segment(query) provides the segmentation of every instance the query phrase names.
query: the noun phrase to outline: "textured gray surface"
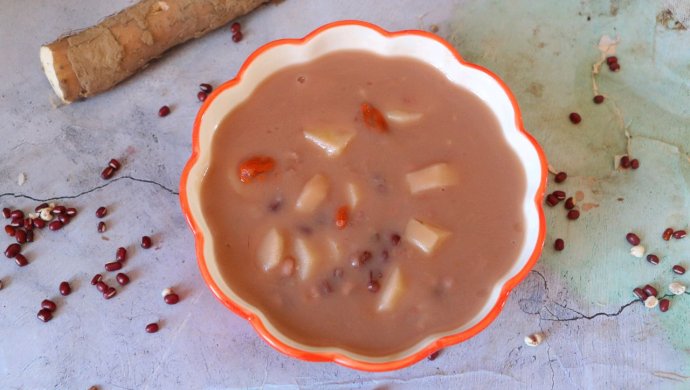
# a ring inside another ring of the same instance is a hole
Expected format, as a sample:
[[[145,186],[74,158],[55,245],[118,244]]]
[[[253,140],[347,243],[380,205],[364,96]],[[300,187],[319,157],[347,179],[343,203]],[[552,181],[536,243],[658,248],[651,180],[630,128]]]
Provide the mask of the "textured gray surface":
[[[85,27],[132,2],[128,1],[4,1],[0,2],[0,205],[29,209],[43,198],[78,207],[82,213],[62,232],[41,232],[27,251],[31,264],[19,270],[11,261],[0,261],[0,277],[6,286],[0,292],[0,388],[86,388],[95,384],[105,389],[277,387],[324,388],[577,388],[687,388],[690,373],[687,343],[689,296],[678,297],[666,318],[631,301],[630,288],[647,281],[646,271],[618,272],[631,262],[621,237],[631,226],[654,236],[668,224],[687,227],[688,159],[687,59],[669,49],[687,46],[689,33],[658,28],[654,21],[660,5],[623,1],[544,2],[449,1],[364,1],[288,0],[243,19],[245,40],[234,45],[226,28],[177,49],[113,91],[87,101],[58,108],[38,61],[38,46],[71,28]],[[581,190],[600,206],[570,225],[554,210],[548,211],[550,233],[565,236],[569,246],[563,254],[554,254],[549,240],[542,261],[512,295],[500,317],[484,332],[464,344],[444,350],[438,358],[394,373],[364,374],[331,364],[305,363],[279,354],[258,338],[249,325],[225,309],[207,290],[196,268],[192,238],[181,214],[176,193],[180,173],[190,151],[191,127],[198,105],[195,94],[200,81],[217,84],[232,77],[246,56],[260,45],[277,38],[302,36],[325,22],[347,18],[368,20],[392,30],[441,26],[439,34],[450,39],[467,59],[495,70],[514,89],[525,115],[526,125],[543,144],[552,163],[573,173],[566,189]],[[623,32],[624,70],[617,79],[605,74],[599,82],[616,104],[598,114],[586,107],[586,123],[575,130],[562,118],[574,107],[591,100],[589,69],[597,58],[596,43],[600,34]],[[122,244],[132,252],[126,268],[133,280],[113,299],[105,302],[87,281]],[[625,143],[616,107],[633,134],[632,151],[644,161],[637,177],[609,172],[612,155],[621,153]],[[45,325],[34,318],[42,298],[55,297],[59,307],[54,319]],[[110,157],[119,157],[125,165],[115,180],[104,183],[97,175]],[[96,233],[95,208],[109,206],[107,240]],[[522,337],[540,329],[547,333],[546,343],[536,348],[525,347]],[[166,306],[159,291],[172,285],[183,298],[177,306]],[[156,248],[145,251],[135,245],[142,234],[153,234]],[[57,297],[59,281],[71,280],[74,292],[68,297]],[[143,332],[145,323],[161,319],[162,330],[153,336]],[[668,258],[688,251],[687,241],[665,251]],[[167,119],[156,116],[161,104],[170,104],[174,111]],[[16,184],[19,173],[26,173],[26,184]],[[3,249],[10,241],[4,234],[0,239]],[[660,288],[670,278],[658,276]],[[625,195],[625,205],[614,199]]]

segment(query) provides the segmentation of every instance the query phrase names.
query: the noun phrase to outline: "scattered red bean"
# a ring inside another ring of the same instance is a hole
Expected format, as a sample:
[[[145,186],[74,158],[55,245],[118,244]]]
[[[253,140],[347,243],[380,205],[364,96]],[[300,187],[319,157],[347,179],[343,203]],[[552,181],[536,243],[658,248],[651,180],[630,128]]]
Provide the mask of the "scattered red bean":
[[[63,222],[62,222],[58,220],[54,220],[48,224],[48,226],[51,231],[55,231],[59,230],[64,226]]]
[[[635,233],[629,232],[631,233],[626,234],[626,239],[630,244],[634,246],[639,245],[641,241],[639,237]]]
[[[16,218],[12,218],[10,224],[11,226],[15,227],[19,227],[23,226],[23,219]]]
[[[638,159],[634,159],[630,161],[630,167],[634,170],[638,169],[640,165],[639,161]]]
[[[647,254],[646,260],[650,263],[654,265],[658,265],[660,261],[660,260],[658,256],[653,254],[649,254],[648,256]]]
[[[19,210],[15,210],[11,212],[10,217],[14,219],[24,219],[24,215],[23,211]]]
[[[70,282],[64,281],[60,283],[59,287],[59,291],[61,295],[66,296],[70,294],[71,292],[71,287],[69,283]]]
[[[52,312],[46,309],[42,309],[38,311],[37,316],[38,319],[44,322],[47,322],[51,320],[52,318]]]
[[[148,333],[156,333],[159,329],[159,325],[156,323],[151,323],[146,325],[145,330]]]
[[[560,238],[557,238],[554,243],[554,249],[558,251],[560,251],[564,250],[565,246],[564,240]]]
[[[614,72],[616,72],[620,70],[620,65],[618,63],[614,63],[609,65],[609,69]]]
[[[122,286],[123,286],[129,283],[130,281],[129,277],[124,273],[119,273],[116,275],[116,279],[118,283]]]
[[[75,208],[67,208],[66,211],[66,215],[70,216],[71,217],[76,216],[77,212],[77,209]]]
[[[672,271],[677,274],[679,275],[683,275],[686,271],[686,270],[683,266],[679,265],[675,265],[672,267]]]
[[[371,259],[372,255],[370,251],[363,251],[356,254],[351,257],[351,264],[353,268],[358,268],[362,266],[368,262]]]
[[[197,98],[200,102],[204,102],[208,96],[208,94],[207,93],[203,91],[199,91],[197,94]]]
[[[640,300],[644,301],[648,296],[648,295],[643,289],[638,287],[633,290],[633,292]]]
[[[567,218],[571,220],[576,220],[579,218],[580,214],[581,213],[577,210],[572,209],[574,210],[569,210],[567,214]]]
[[[659,308],[661,312],[667,312],[670,306],[670,302],[668,299],[664,298],[659,301]]]
[[[69,224],[70,220],[71,220],[69,216],[66,214],[59,214],[57,220],[63,223],[63,225]]]
[[[123,247],[119,247],[116,252],[116,260],[119,262],[123,262],[127,260],[127,250]]]
[[[49,312],[54,312],[56,309],[57,308],[55,303],[52,301],[48,299],[44,299],[41,303],[41,307],[44,309],[51,311]]]
[[[116,171],[120,169],[121,165],[119,161],[116,159],[111,159],[108,164],[108,165]]]
[[[657,296],[658,292],[654,287],[648,284],[643,287],[643,291],[649,295],[647,296]]]
[[[66,207],[62,206],[55,206],[51,211],[52,214],[55,215],[65,214],[66,212]]]
[[[201,83],[199,86],[200,91],[210,94],[213,90],[213,86],[207,83]]]
[[[110,179],[113,175],[115,171],[112,167],[109,166],[105,168],[104,169],[101,173],[101,178],[105,180]]]
[[[15,235],[16,242],[19,244],[23,244],[25,243],[27,238],[27,234],[26,231],[21,229],[17,229]]]
[[[566,193],[563,191],[558,190],[551,193],[560,201],[561,201],[566,199]]]
[[[169,106],[165,105],[161,107],[160,108],[158,113],[159,117],[164,117],[170,114],[171,110],[170,110]]]
[[[606,61],[607,65],[610,65],[618,62],[618,60],[616,56],[610,56],[606,58]]]
[[[11,217],[11,210],[8,208],[6,207],[2,209],[2,213],[4,218],[6,218],[6,219]]]
[[[397,246],[400,242],[401,240],[401,236],[398,234],[392,234],[391,237],[392,244]]]
[[[630,160],[629,156],[625,155],[621,157],[620,162],[620,166],[625,169],[629,168],[630,166]]]
[[[24,221],[23,226],[25,230],[32,230],[33,228],[33,219],[31,218],[25,218]]]
[[[111,272],[119,270],[122,268],[122,263],[118,261],[113,261],[115,262],[110,262],[105,264],[105,266],[104,266],[106,271]]]
[[[42,203],[36,207],[35,210],[36,213],[40,212],[42,209],[50,207],[48,203]]]
[[[567,178],[567,173],[565,172],[559,172],[555,175],[555,179],[554,179],[556,183],[560,183],[564,182]]]
[[[378,281],[374,280],[370,280],[367,286],[367,288],[370,292],[375,293],[379,291],[380,287],[380,285]]]
[[[111,287],[110,287],[103,293],[103,297],[107,300],[107,299],[111,299],[113,297],[117,294],[117,290],[115,288]]]
[[[96,284],[96,287],[98,291],[104,293],[111,287],[102,281],[98,281]]]
[[[10,225],[6,225],[4,229],[7,235],[11,237],[14,237],[16,234],[16,228]]]
[[[553,207],[559,203],[559,201],[554,194],[548,194],[546,198],[546,202],[549,206]]]
[[[674,231],[673,229],[669,227],[670,228],[665,229],[663,233],[662,234],[662,239],[666,241],[669,241],[672,236]]]
[[[33,223],[34,227],[38,229],[42,229],[46,226],[46,222],[43,220],[39,218],[35,219],[34,218]]]
[[[141,247],[145,249],[147,249],[151,247],[152,245],[152,241],[150,237],[148,236],[142,236],[141,241]]]
[[[97,231],[100,233],[102,233],[106,232],[107,228],[107,227],[105,223],[106,222],[100,221],[97,226]]]
[[[569,117],[570,121],[574,124],[578,124],[580,123],[582,119],[580,115],[578,113],[572,112],[574,113],[570,113]]]
[[[440,352],[441,351],[436,351],[432,353],[426,358],[430,361],[433,361],[439,356]]]
[[[238,22],[233,22],[230,29],[233,34],[238,32],[241,31],[241,24]]]
[[[169,293],[171,294],[166,294],[164,297],[164,302],[169,305],[173,305],[179,302],[179,296],[175,293]]]
[[[672,236],[675,239],[681,239],[685,237],[686,237],[687,234],[685,230],[678,230],[673,233]]]
[[[605,99],[603,95],[598,95],[594,96],[593,100],[595,104],[599,104],[603,103]]]
[[[20,253],[21,249],[20,245],[16,243],[11,243],[6,249],[4,253],[7,258],[13,258]]]
[[[102,275],[100,274],[95,274],[92,278],[90,283],[92,284],[90,285],[97,285],[97,283],[102,281]]]
[[[15,262],[19,267],[23,267],[27,265],[28,265],[28,261],[24,255],[20,253],[15,256]]]
[[[97,209],[95,214],[97,218],[102,218],[106,216],[108,212],[108,210],[106,207],[102,206]]]
[[[564,204],[564,207],[568,210],[570,210],[574,208],[575,206],[574,201],[572,197],[568,197],[570,198],[567,198]]]
[[[34,240],[34,234],[32,230],[30,230],[26,232],[26,242],[33,242]]]
[[[243,36],[242,32],[240,31],[238,31],[234,33],[233,32],[232,39],[235,42],[239,42],[242,40]]]

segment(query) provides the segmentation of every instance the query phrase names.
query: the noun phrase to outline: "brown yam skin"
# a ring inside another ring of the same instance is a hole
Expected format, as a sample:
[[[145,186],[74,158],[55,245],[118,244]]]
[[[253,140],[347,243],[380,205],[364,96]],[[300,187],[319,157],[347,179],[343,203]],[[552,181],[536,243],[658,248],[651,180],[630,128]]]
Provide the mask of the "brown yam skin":
[[[108,17],[96,25],[81,31],[62,37],[47,45],[53,54],[54,67],[66,102],[88,97],[109,89],[147,65],[150,61],[160,56],[167,50],[190,39],[199,37],[221,26],[238,17],[246,14],[270,0],[143,0],[136,4]]]

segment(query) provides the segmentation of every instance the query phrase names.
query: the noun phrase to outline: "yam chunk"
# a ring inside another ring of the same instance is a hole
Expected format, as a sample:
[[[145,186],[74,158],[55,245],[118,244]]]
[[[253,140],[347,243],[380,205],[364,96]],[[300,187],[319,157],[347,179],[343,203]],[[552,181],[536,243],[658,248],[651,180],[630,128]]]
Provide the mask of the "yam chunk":
[[[393,309],[397,303],[404,289],[404,284],[399,267],[396,267],[391,274],[390,277],[385,280],[381,293],[381,297],[377,309],[379,311],[387,311]]]
[[[353,183],[351,182],[347,184],[347,192],[348,204],[352,210],[353,209],[358,205],[358,204],[360,200],[360,195],[359,188]]]
[[[314,270],[318,260],[318,255],[311,244],[305,240],[300,238],[295,239],[293,248],[297,259],[297,272],[300,279],[305,280],[311,276]]]
[[[418,248],[425,253],[430,254],[438,247],[441,242],[451,234],[449,231],[421,222],[415,219],[410,219],[406,227],[404,234],[404,239]]]
[[[276,228],[271,228],[264,237],[258,249],[257,256],[264,270],[267,271],[277,266],[283,257],[284,249],[284,238]]]
[[[386,118],[390,121],[399,124],[407,124],[415,122],[422,118],[423,114],[415,112],[411,112],[399,110],[392,110],[385,113]]]
[[[305,184],[297,200],[295,208],[300,212],[309,213],[313,212],[323,201],[327,197],[329,186],[328,179],[324,176],[320,174],[316,174]]]
[[[457,184],[457,176],[455,172],[447,163],[438,163],[416,171],[407,174],[406,179],[411,193],[416,194],[423,191],[450,186]]]
[[[334,157],[340,155],[355,135],[355,131],[349,130],[321,129],[310,129],[308,130],[304,130],[303,134],[306,139],[312,142],[326,152],[327,156]]]

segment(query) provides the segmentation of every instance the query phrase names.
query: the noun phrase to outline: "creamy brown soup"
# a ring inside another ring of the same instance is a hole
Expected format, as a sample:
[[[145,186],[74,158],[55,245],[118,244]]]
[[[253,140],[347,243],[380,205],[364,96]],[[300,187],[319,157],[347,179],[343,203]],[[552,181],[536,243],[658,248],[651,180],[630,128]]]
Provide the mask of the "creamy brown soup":
[[[265,313],[272,324],[291,339],[312,346],[338,347],[370,356],[382,356],[405,350],[430,335],[455,329],[470,321],[486,303],[496,282],[511,268],[522,246],[525,225],[522,210],[526,177],[517,157],[507,143],[492,112],[477,96],[450,83],[441,72],[417,60],[376,56],[365,52],[342,51],[281,70],[268,78],[223,120],[214,135],[210,165],[202,183],[201,198],[204,216],[213,235],[214,249],[224,279],[239,296]]]

